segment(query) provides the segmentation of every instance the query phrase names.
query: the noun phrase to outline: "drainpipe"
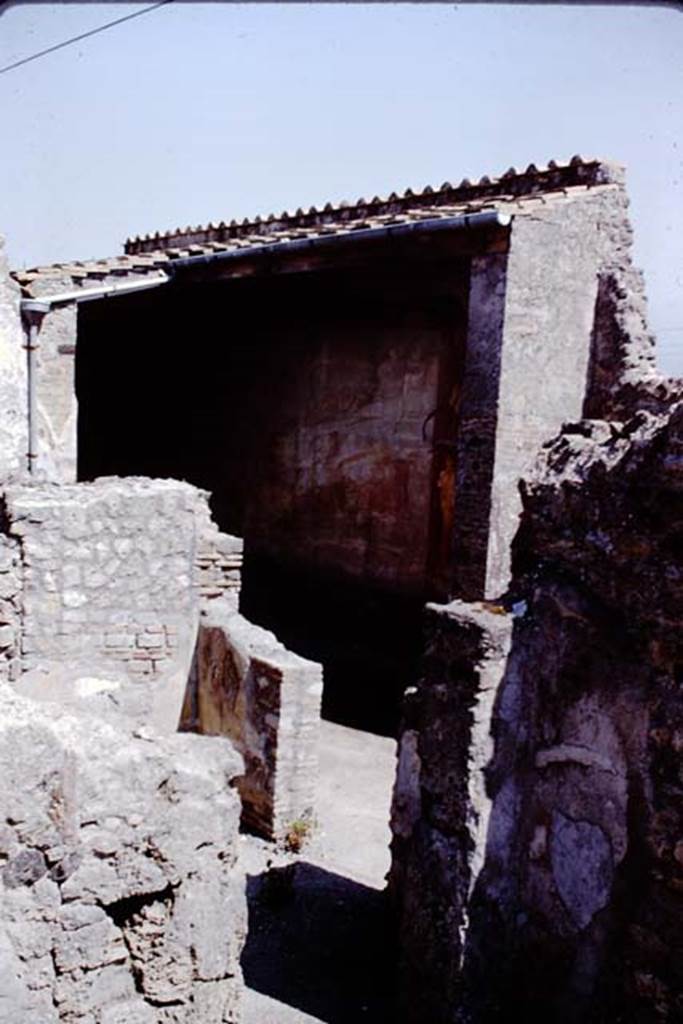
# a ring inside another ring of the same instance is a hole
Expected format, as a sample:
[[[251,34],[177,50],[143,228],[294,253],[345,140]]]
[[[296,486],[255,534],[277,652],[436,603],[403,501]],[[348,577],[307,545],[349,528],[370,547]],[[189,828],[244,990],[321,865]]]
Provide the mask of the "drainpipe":
[[[168,283],[171,277],[163,273],[154,277],[141,280],[104,285],[96,288],[78,289],[56,293],[34,298],[30,297],[22,298],[20,302],[21,310],[28,324],[27,361],[28,435],[28,446],[27,457],[29,475],[34,473],[38,452],[37,383],[37,368],[39,344],[39,333],[43,316],[51,310],[54,305],[68,303],[78,303],[153,288]]]
[[[33,473],[37,451],[37,427],[36,404],[36,364],[37,358],[39,321],[35,316],[31,316],[29,323],[29,333],[27,347],[27,372],[28,394],[28,473]]]

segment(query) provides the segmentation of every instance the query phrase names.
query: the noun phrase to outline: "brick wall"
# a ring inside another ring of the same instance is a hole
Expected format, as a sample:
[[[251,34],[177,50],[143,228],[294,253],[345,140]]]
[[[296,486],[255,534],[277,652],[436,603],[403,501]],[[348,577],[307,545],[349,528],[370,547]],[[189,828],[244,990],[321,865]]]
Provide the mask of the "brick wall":
[[[245,775],[237,782],[243,805],[242,822],[249,829],[269,838],[283,838],[294,821],[309,820],[314,816],[318,755],[318,740],[322,686],[322,666],[288,651],[272,634],[238,615],[228,601],[220,600],[204,606],[199,629],[195,659],[183,714],[183,728],[206,734],[228,736],[245,759]]]

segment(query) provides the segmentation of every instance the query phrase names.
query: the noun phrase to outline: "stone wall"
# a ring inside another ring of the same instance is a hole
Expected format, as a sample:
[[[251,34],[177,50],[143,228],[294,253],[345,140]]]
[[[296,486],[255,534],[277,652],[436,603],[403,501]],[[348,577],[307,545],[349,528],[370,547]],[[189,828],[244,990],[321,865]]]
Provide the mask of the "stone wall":
[[[621,169],[605,164],[605,183],[587,192],[568,190],[564,196],[540,197],[513,220],[508,253],[476,257],[472,265],[467,352],[459,411],[453,581],[452,593],[469,600],[494,597],[506,588],[510,574],[510,545],[517,528],[521,506],[517,490],[518,482],[529,470],[541,445],[567,421],[581,417],[588,402],[590,415],[613,416],[613,397],[631,382],[631,400],[636,397],[635,378],[642,380],[645,366],[654,367],[654,349],[644,326],[645,302],[642,287],[632,302],[639,315],[638,327],[614,306],[605,307],[603,282],[608,278],[629,284],[637,275],[631,264],[631,232]],[[621,346],[621,361],[613,357],[615,348]],[[624,337],[626,324],[634,329]],[[619,346],[613,338],[621,330]]]
[[[599,278],[592,338],[588,388],[583,413],[585,417],[621,420],[629,417],[635,409],[647,409],[655,413],[665,411],[673,402],[683,397],[683,381],[665,377],[657,371],[655,340],[648,327],[643,274],[623,258],[602,269]],[[621,226],[622,250],[627,249],[631,238],[625,234],[628,224]]]
[[[75,382],[75,372],[78,308],[75,302],[56,307],[46,314],[38,317],[36,364],[37,450],[33,473],[39,479],[68,484],[77,481],[77,444],[78,410]]]
[[[224,601],[215,601],[206,609],[201,617],[192,677],[184,710],[183,727],[206,734],[228,736],[245,759],[245,773],[237,785],[243,800],[243,826],[269,838],[283,838],[294,822],[309,821],[314,817],[322,679],[322,667],[289,651],[269,632],[248,622]]]
[[[219,598],[233,610],[237,609],[239,601],[243,555],[243,542],[241,538],[218,532],[212,523],[207,523],[205,517],[205,525],[200,534],[193,570],[196,587],[201,598],[207,601]]]
[[[680,548],[683,434],[683,405],[663,415],[641,413],[624,425],[586,422],[570,427],[546,450],[532,480],[524,489],[524,517],[516,542],[513,586],[502,607],[454,604],[431,609],[424,677],[407,700],[395,797],[392,884],[399,921],[405,1020],[497,1022],[508,1019],[511,1004],[528,1021],[653,1023],[677,1020],[683,1012],[683,949],[679,941],[683,891],[680,676],[683,599]]]
[[[27,359],[19,309],[20,289],[10,278],[4,251],[4,241],[0,236],[0,481],[25,474],[27,467],[28,443],[27,425],[28,419],[27,404]]]
[[[237,869],[239,802],[230,782],[241,772],[241,761],[227,741],[191,736],[156,737],[144,729],[135,731],[111,714],[102,721],[103,704],[68,715],[59,704],[40,704],[22,699],[0,683],[0,932],[0,1013],[8,1024],[232,1024],[238,1021],[242,982],[239,958],[247,927],[243,877]]]
[[[21,644],[23,599],[23,569],[19,539],[0,533],[0,679],[13,680],[18,678],[22,670]]]
[[[456,1022],[463,999],[462,965],[468,936],[467,919],[471,891],[484,859],[490,810],[485,771],[494,748],[489,726],[496,695],[510,646],[510,616],[456,601],[445,606],[427,605],[423,670],[418,683],[406,691],[391,819],[393,839],[390,891],[396,907],[399,942],[398,986],[402,1020],[409,1024]]]
[[[177,730],[186,698],[185,727],[229,737],[244,756],[247,770],[241,784],[246,825],[269,836],[281,833],[289,822],[312,814],[322,680],[320,667],[287,651],[273,636],[237,615],[242,551],[242,540],[219,532],[210,519],[206,494],[180,481],[110,478],[82,485],[19,484],[6,488],[3,531],[0,535],[0,672],[24,694],[60,700],[64,706],[77,705],[83,692],[105,692],[130,719],[164,732]]]
[[[5,664],[16,663],[18,646],[21,650],[20,666],[11,667],[13,675],[31,670],[49,672],[65,663],[112,678],[125,677],[159,684],[146,690],[154,705],[147,710],[173,728],[177,726],[196,636],[200,599],[227,592],[236,606],[241,548],[240,540],[220,535],[210,521],[205,495],[190,486],[173,481],[109,480],[68,486],[51,484],[17,485],[5,491],[4,557],[13,570],[1,574],[6,593]]]

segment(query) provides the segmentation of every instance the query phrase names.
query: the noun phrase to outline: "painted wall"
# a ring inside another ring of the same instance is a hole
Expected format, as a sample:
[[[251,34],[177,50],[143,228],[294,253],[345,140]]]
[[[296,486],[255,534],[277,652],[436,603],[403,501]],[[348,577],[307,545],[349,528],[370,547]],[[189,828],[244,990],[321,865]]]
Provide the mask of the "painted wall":
[[[250,489],[245,498],[245,533],[251,548],[317,568],[395,587],[420,590],[425,587],[429,547],[433,461],[428,420],[438,405],[439,373],[446,339],[440,326],[417,316],[412,324],[375,322],[352,310],[340,323],[315,322],[306,331],[303,344],[297,327],[279,331],[267,366],[250,390],[254,402],[258,402],[258,387],[266,375],[270,394],[279,389],[280,399],[271,403],[259,428],[258,472],[250,473]]]
[[[441,543],[441,560],[450,557],[441,540],[432,440],[453,435],[452,408],[464,318],[458,294],[467,284],[463,263],[441,272],[441,279],[360,273],[303,275],[164,290],[164,295],[119,299],[103,314],[94,304],[80,312],[78,371],[82,475],[135,473],[179,477],[211,490],[213,513],[222,529],[244,536],[247,550],[272,555],[295,567],[423,594],[440,567],[430,548]]]
[[[237,785],[243,804],[242,822],[249,830],[270,838],[283,838],[294,822],[310,821],[315,813],[315,794],[318,769],[318,739],[322,685],[322,666],[300,657],[285,648],[273,635],[236,613],[230,603],[222,600],[205,604],[200,622],[194,663],[186,695],[182,728],[202,733],[228,737],[244,759],[244,772]]]

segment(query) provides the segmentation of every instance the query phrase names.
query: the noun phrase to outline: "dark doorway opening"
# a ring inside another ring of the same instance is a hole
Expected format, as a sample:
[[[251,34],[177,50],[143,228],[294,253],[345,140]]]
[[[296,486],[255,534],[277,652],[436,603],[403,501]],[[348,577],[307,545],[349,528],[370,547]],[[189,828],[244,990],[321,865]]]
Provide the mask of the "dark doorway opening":
[[[388,736],[397,735],[402,693],[416,679],[422,650],[422,611],[424,603],[420,598],[396,594],[351,581],[326,578],[285,566],[267,556],[254,555],[245,559],[241,607],[246,617],[272,630],[287,647],[324,664],[323,718],[355,728]]]
[[[362,268],[215,281],[177,279],[159,289],[81,306],[76,367],[79,408],[79,480],[110,474],[182,478],[211,492],[212,512],[221,529],[246,539],[242,610],[250,619],[271,629],[291,650],[324,663],[325,676],[324,714],[343,724],[391,735],[396,731],[402,690],[415,678],[420,652],[423,601],[445,597],[455,470],[451,456],[457,423],[457,391],[463,352],[468,265],[454,261],[444,270],[433,264]]]

